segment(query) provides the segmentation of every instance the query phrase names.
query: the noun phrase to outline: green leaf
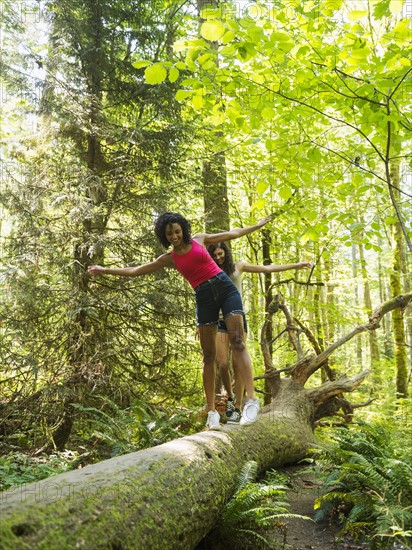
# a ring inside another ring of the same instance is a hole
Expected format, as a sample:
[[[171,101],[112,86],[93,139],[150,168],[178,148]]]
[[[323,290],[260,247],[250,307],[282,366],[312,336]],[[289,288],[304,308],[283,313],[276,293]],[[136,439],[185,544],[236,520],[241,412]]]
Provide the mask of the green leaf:
[[[302,69],[298,69],[296,72],[295,77],[297,82],[300,83],[307,82],[312,76],[312,74],[307,70]]]
[[[281,43],[286,43],[293,42],[292,38],[287,34],[282,32],[278,32],[274,31],[271,35],[271,41],[275,41]]]
[[[357,95],[366,96],[367,96],[374,93],[374,86],[370,84],[366,83],[365,83],[357,89]]]
[[[175,96],[175,97],[177,101],[181,101],[193,95],[193,91],[183,90],[178,90]]]
[[[220,21],[214,20],[209,20],[204,22],[201,26],[200,32],[202,37],[209,41],[216,41],[220,39],[224,35],[226,30],[224,25]]]
[[[279,190],[279,195],[282,199],[287,200],[293,195],[292,191],[290,187],[286,185],[283,185]]]
[[[203,107],[204,103],[204,100],[202,95],[197,94],[193,96],[192,103],[193,107],[197,110],[199,110]]]
[[[319,236],[315,229],[311,228],[302,235],[301,239],[300,239],[302,244],[306,244],[309,241],[317,242],[319,240]]]
[[[271,152],[271,151],[275,150],[276,146],[276,141],[272,139],[267,139],[265,142],[265,146],[267,151]]]
[[[318,212],[313,210],[311,211],[304,210],[303,217],[310,221],[314,221],[318,216]]]
[[[178,78],[180,73],[178,69],[174,67],[172,67],[169,72],[169,80],[171,83],[175,82]]]
[[[389,4],[389,8],[391,13],[396,15],[402,13],[403,8],[404,0],[390,0]]]
[[[203,19],[217,18],[220,14],[219,12],[220,12],[219,8],[214,6],[210,3],[203,7],[200,12],[200,17]]]
[[[367,10],[354,10],[350,12],[349,11],[348,17],[350,21],[357,21],[361,19],[366,16],[367,16],[368,13]]]
[[[351,224],[349,228],[352,233],[356,232],[364,228],[364,223],[358,222],[354,222],[356,223]]]
[[[362,183],[363,183],[363,175],[360,173],[355,173],[352,180],[353,185],[356,186]]]
[[[252,204],[251,209],[252,211],[257,210],[255,209],[262,210],[263,209],[266,203],[265,199],[263,198],[261,198],[256,201],[256,202]]]
[[[358,193],[362,193],[361,194],[368,192],[370,190],[370,186],[368,185],[361,185],[358,189]]]
[[[256,25],[255,21],[250,17],[243,17],[239,22],[242,27],[244,28],[248,28],[252,27]]]
[[[205,53],[197,58],[197,62],[201,65],[203,66],[206,62],[210,60],[212,57],[210,53]]]
[[[236,21],[229,19],[228,19],[225,21],[228,28],[231,29],[236,32],[239,30],[239,25]]]
[[[307,54],[310,50],[309,46],[301,46],[296,53],[296,57],[299,58],[305,58]]]
[[[238,116],[237,118],[236,116],[235,122],[238,127],[241,128],[244,126],[245,122],[245,118],[240,116]]]
[[[214,126],[218,126],[224,123],[225,121],[225,115],[223,112],[217,111],[210,116],[208,120]]]
[[[329,0],[325,0],[321,5],[321,12],[327,16],[331,16],[335,12],[340,10],[342,6],[343,0],[335,0],[332,2]]]
[[[264,120],[271,120],[275,117],[275,113],[276,114],[274,109],[270,107],[266,107],[262,109],[261,114],[261,115]]]
[[[180,52],[186,50],[188,47],[188,43],[187,41],[182,39],[183,40],[177,40],[173,45],[173,50],[176,52]]]
[[[233,44],[228,44],[219,50],[219,53],[227,57],[230,57],[236,54],[237,52],[237,47]]]
[[[410,20],[401,20],[397,24],[393,30],[393,33],[395,38],[395,42],[399,45],[410,44],[411,38],[412,40],[412,35],[410,25]]]
[[[235,37],[236,36],[234,32],[232,31],[227,31],[222,38],[221,42],[224,44],[227,44],[232,41]]]
[[[382,1],[377,3],[374,7],[373,14],[376,19],[381,19],[385,16],[389,15],[389,8],[390,0],[384,0]]]
[[[259,27],[252,27],[248,32],[246,38],[254,44],[257,44],[261,42],[264,35],[263,34],[263,30]]]
[[[323,157],[322,158],[322,154],[318,148],[314,148],[308,151],[308,159],[317,163],[321,162]]]
[[[141,60],[139,61],[133,62],[132,65],[134,68],[139,69],[145,67],[146,67],[152,64],[152,62],[150,61],[145,60]]]
[[[348,183],[344,183],[337,186],[337,190],[340,195],[345,196],[349,195],[353,190],[353,188],[351,184]]]
[[[259,195],[263,195],[268,188],[269,186],[269,182],[265,180],[261,180],[257,183],[256,188],[256,190]]]
[[[166,79],[167,75],[167,71],[161,63],[157,63],[153,65],[146,68],[145,73],[145,79],[148,84],[156,85],[162,83]]]

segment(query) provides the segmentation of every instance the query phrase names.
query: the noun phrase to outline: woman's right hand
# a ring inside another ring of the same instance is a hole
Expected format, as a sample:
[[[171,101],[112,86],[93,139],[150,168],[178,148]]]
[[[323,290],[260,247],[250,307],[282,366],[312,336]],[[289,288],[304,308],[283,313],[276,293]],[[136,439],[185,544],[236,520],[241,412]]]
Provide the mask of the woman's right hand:
[[[94,276],[103,275],[105,271],[105,268],[101,266],[97,265],[89,265],[87,269],[90,276]]]

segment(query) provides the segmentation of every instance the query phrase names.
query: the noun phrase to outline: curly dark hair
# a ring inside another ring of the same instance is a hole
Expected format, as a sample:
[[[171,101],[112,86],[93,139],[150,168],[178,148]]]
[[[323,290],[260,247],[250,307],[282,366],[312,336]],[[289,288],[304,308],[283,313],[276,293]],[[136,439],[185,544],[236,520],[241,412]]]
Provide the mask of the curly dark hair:
[[[183,234],[183,240],[185,244],[190,244],[191,236],[191,226],[190,222],[181,215],[177,213],[171,212],[166,212],[159,216],[155,223],[154,229],[157,237],[161,244],[167,249],[170,245],[170,244],[166,237],[166,228],[174,223],[180,224]]]
[[[229,276],[234,273],[235,267],[232,254],[230,250],[224,242],[216,243],[208,245],[207,249],[212,258],[214,259],[213,253],[217,248],[221,248],[225,254],[225,258],[222,267],[225,273]]]

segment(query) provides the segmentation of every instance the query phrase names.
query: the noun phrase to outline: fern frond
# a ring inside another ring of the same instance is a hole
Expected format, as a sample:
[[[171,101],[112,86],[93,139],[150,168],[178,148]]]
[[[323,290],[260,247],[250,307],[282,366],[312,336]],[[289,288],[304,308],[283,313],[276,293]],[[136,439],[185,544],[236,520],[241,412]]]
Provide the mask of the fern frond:
[[[395,539],[401,535],[394,535],[394,526],[399,529],[399,533],[408,533],[412,528],[412,510],[408,507],[412,501],[412,461],[409,453],[402,457],[392,426],[384,423],[370,424],[361,423],[358,428],[336,431],[335,444],[320,446],[318,451],[320,460],[327,470],[323,488],[325,492],[316,502],[317,516],[322,515],[322,507],[328,513],[335,508],[342,510],[340,505],[344,504],[347,515],[344,522],[343,532],[355,533],[359,528],[368,534]]]
[[[254,482],[257,476],[257,465],[256,461],[247,461],[243,466],[240,471],[237,484],[235,488],[235,493],[242,489],[246,485]]]
[[[220,543],[227,540],[231,546],[236,545],[242,546],[244,542],[252,538],[261,543],[269,544],[262,534],[262,530],[270,528],[282,528],[282,519],[293,517],[303,517],[289,513],[289,505],[285,500],[286,486],[264,483],[251,483],[250,479],[256,479],[257,465],[249,462],[245,464],[240,473],[237,485],[238,489],[224,508],[214,529],[209,538],[213,543],[213,539],[218,539]]]
[[[268,546],[270,545],[270,543],[268,539],[267,539],[261,534],[251,529],[240,528],[238,533],[240,533],[247,536],[245,538],[250,540],[251,539],[255,541],[258,541]]]

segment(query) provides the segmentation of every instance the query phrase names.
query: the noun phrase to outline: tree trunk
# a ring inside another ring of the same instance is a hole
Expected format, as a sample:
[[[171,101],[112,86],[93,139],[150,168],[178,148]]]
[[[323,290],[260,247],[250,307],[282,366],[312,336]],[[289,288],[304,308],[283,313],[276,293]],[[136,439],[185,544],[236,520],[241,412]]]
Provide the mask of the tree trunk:
[[[396,386],[397,398],[408,398],[408,377],[405,328],[404,324],[403,311],[397,309],[392,312],[393,331],[395,346]],[[390,273],[390,279],[391,295],[396,296],[401,293],[402,289],[403,255],[403,235],[401,225],[397,222],[391,226],[393,256],[392,265],[392,269]],[[399,164],[393,164],[391,171],[391,179],[394,186],[393,194],[397,200],[400,194],[398,190],[400,184],[399,171]]]
[[[230,226],[229,206],[227,192],[227,181],[226,158],[225,153],[220,151],[216,152],[208,151],[208,159],[203,161],[202,172],[205,218],[205,228],[207,233],[213,233],[228,230]],[[220,0],[197,0],[197,7],[199,15],[199,21],[202,22],[201,13],[202,9],[209,4],[219,8]],[[223,136],[222,132],[218,132],[211,130],[211,134],[218,140]],[[211,43],[211,48],[217,48],[216,43]]]
[[[383,334],[384,346],[383,354],[385,358],[393,358],[392,334],[390,326],[390,317],[384,317],[382,321]],[[379,253],[378,262],[379,291],[380,301],[382,302],[386,301],[388,297],[386,278],[383,274],[383,269],[381,255]]]
[[[270,232],[266,229],[262,229],[262,244],[263,264],[268,265],[272,263],[270,252],[272,241]],[[268,311],[269,306],[273,299],[271,273],[264,273],[264,280],[265,304],[265,311]],[[270,342],[268,346],[268,352],[272,358],[273,345],[271,344],[273,336],[273,325],[270,319],[266,325],[265,336],[266,341]],[[270,390],[269,381],[266,377],[264,387],[264,404],[266,405],[270,403]]]
[[[355,300],[356,308],[360,308],[360,304],[358,282],[358,263],[356,251],[356,245],[352,242],[352,271],[354,282]],[[362,340],[360,337],[357,341],[356,352],[358,364],[361,365],[363,364],[362,350],[363,352]]]
[[[104,334],[101,334],[100,324],[95,322],[91,332],[91,321],[86,309],[89,280],[86,269],[90,263],[103,263],[103,251],[100,245],[95,245],[92,259],[90,255],[90,238],[92,234],[102,235],[104,231],[104,217],[102,213],[95,213],[107,199],[107,191],[103,180],[104,160],[99,139],[96,133],[101,129],[102,115],[102,74],[101,63],[103,20],[100,2],[90,0],[84,4],[82,15],[86,33],[75,38],[80,41],[74,49],[81,62],[82,72],[86,85],[89,106],[84,127],[89,129],[81,134],[77,128],[71,137],[78,144],[80,153],[86,164],[88,176],[85,193],[87,199],[95,208],[92,214],[88,212],[84,218],[75,239],[73,251],[73,264],[72,287],[75,298],[71,315],[72,321],[68,343],[68,360],[71,367],[71,374],[66,383],[67,390],[61,406],[62,413],[58,425],[53,434],[53,444],[59,450],[63,450],[70,436],[74,421],[72,404],[83,390],[85,364],[90,371],[91,358],[95,355],[96,342],[105,340]],[[63,25],[70,25],[73,14],[69,13]],[[55,32],[61,32],[60,23],[55,22]]]
[[[313,299],[314,325],[314,331],[317,342],[320,349],[324,350],[325,332],[325,326],[323,322],[323,318],[322,311],[324,302],[323,295],[323,290],[322,286],[316,286],[315,289]],[[315,247],[316,257],[319,257],[319,260],[316,264],[315,269],[315,273],[317,281],[322,281],[321,258],[319,254],[319,247],[317,243],[315,243]],[[326,369],[321,369],[321,381],[325,382],[328,378]]]
[[[380,354],[376,332],[372,331],[369,334],[370,362],[370,366],[372,373],[372,380],[376,388],[379,387],[380,375]],[[362,240],[359,244],[359,255],[360,265],[364,289],[364,306],[368,315],[372,314],[372,305],[369,281],[367,266],[365,258]]]

